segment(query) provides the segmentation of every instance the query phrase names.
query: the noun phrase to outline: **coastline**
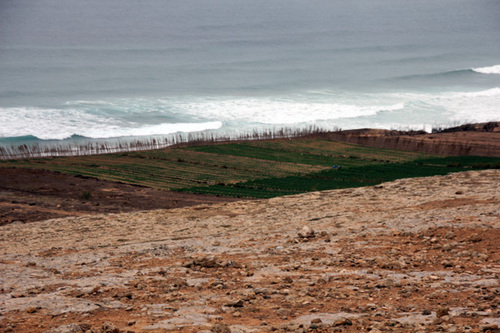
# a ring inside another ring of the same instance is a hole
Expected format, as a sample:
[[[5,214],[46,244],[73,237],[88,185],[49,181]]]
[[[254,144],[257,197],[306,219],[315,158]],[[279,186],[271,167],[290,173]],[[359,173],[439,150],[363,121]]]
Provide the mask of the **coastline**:
[[[477,156],[500,157],[499,143],[500,137],[500,120],[484,123],[467,124],[455,127],[433,129],[432,134],[424,131],[410,131],[371,129],[370,128],[349,130],[334,129],[330,131],[312,126],[304,129],[284,128],[244,133],[235,136],[227,135],[217,135],[209,132],[187,133],[179,133],[161,137],[151,137],[125,140],[115,139],[105,140],[101,142],[97,140],[71,143],[42,143],[4,146],[0,146],[0,160],[61,156],[79,156],[152,150],[173,147],[178,147],[258,140],[269,140],[311,138],[320,138],[356,144],[370,147],[422,152],[440,155]]]
[[[156,209],[170,209],[202,204],[211,204],[244,199],[233,197],[174,192],[150,187],[143,187],[116,181],[110,181],[90,176],[66,174],[45,169],[16,167],[7,169],[5,163],[0,165],[0,224],[37,222],[44,219],[91,214],[129,212]],[[467,131],[458,130],[436,133],[403,132],[367,129],[308,134],[306,138],[338,141],[370,147],[422,152],[445,156],[450,155],[471,155],[500,157],[500,127],[492,127],[492,131],[480,131],[469,126]],[[201,142],[191,142],[179,146],[199,145]],[[44,168],[44,164],[40,160],[40,164],[33,164]],[[286,143],[294,139],[285,139]],[[173,164],[173,168],[182,166]],[[223,173],[225,166],[221,164]],[[211,141],[207,144],[217,144]],[[180,156],[178,161],[183,161]]]
[[[468,171],[430,177],[401,179],[372,186],[305,193],[269,199],[247,200],[184,194],[34,169],[0,168],[2,179],[10,182],[0,190],[2,214],[11,215],[18,209],[34,220],[0,225],[2,281],[0,297],[0,330],[7,332],[58,333],[81,332],[101,333],[214,332],[374,332],[453,331],[454,332],[499,332],[498,288],[500,284],[498,240],[500,236],[500,170]],[[365,139],[375,130],[358,130],[349,136]],[[82,201],[81,190],[92,193],[96,200]],[[485,132],[481,137],[494,137],[488,144],[498,144],[495,132]],[[467,137],[467,133],[456,133],[457,145]],[[381,132],[377,138],[390,138],[390,132]],[[415,133],[405,133],[409,138],[420,137]]]

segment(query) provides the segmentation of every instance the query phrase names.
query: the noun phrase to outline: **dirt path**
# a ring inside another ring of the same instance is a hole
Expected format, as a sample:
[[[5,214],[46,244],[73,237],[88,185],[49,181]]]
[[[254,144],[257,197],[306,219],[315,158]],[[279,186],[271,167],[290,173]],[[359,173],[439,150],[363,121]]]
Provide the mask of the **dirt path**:
[[[425,178],[399,180],[373,187],[310,193],[273,199],[203,205],[176,209],[64,218],[25,224],[13,224],[0,226],[0,332],[272,332],[498,332],[500,295],[500,170],[486,170]]]

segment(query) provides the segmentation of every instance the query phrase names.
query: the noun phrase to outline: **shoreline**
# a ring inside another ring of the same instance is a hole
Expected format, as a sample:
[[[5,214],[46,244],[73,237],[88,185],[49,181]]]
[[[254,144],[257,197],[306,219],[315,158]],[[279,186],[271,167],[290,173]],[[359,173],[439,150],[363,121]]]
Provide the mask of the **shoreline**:
[[[142,151],[169,148],[255,140],[271,140],[309,138],[320,138],[356,144],[370,147],[422,152],[441,155],[500,157],[500,151],[496,143],[500,138],[500,120],[491,122],[460,125],[456,127],[438,128],[429,133],[422,130],[418,131],[387,130],[366,128],[362,129],[343,130],[339,129],[327,130],[313,126],[304,129],[284,128],[243,133],[236,136],[215,134],[210,132],[184,133],[176,133],[161,137],[150,137],[142,139],[121,140],[116,138],[102,141],[95,140],[78,143],[43,143],[0,146],[0,160],[65,156],[80,156]]]
[[[0,331],[41,333],[74,332],[106,333],[115,332],[151,333],[168,331],[213,333],[292,332],[315,333],[338,332],[411,332],[416,331],[499,332],[498,287],[500,283],[498,240],[500,236],[500,170],[466,171],[439,176],[399,179],[372,186],[312,192],[258,200],[242,200],[185,194],[41,170],[0,167],[0,218],[18,211],[44,220],[0,224],[0,247],[3,283],[0,296]],[[391,133],[372,130],[359,130],[349,134],[367,141],[372,137],[391,138]],[[483,132],[489,144],[500,144],[496,132]],[[468,131],[452,133],[458,143],[470,136]],[[90,193],[95,200],[82,200],[81,193]],[[423,134],[405,133],[412,139]]]
[[[43,160],[33,159],[36,168],[5,168],[7,164],[0,161],[0,225],[15,223],[29,223],[52,218],[90,214],[112,213],[159,209],[170,209],[202,204],[209,204],[253,199],[236,198],[220,195],[208,195],[176,192],[151,187],[140,187],[133,184],[95,178],[90,176],[65,174],[44,169]],[[470,130],[430,134],[426,133],[366,129],[310,134],[304,138],[330,140],[376,148],[387,148],[430,153],[438,155],[480,155],[500,157],[500,127],[494,127],[495,131],[484,131]],[[220,162],[220,172],[226,172],[224,162]],[[191,146],[196,143],[183,143],[177,147]],[[171,166],[176,168],[187,162],[179,158],[181,164]],[[212,142],[209,144],[222,144],[228,142]],[[282,139],[285,143],[292,139]],[[96,161],[91,163],[100,164]]]

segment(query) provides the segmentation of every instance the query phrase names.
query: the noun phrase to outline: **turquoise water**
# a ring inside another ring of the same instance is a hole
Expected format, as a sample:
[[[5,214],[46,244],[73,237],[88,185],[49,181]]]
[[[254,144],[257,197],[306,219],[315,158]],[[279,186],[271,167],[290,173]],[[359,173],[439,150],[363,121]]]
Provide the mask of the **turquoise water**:
[[[101,1],[52,0],[42,1],[0,1],[0,144],[7,145],[44,140],[66,140],[77,137],[100,139],[159,136],[180,132],[239,133],[256,129],[287,127],[301,128],[313,125],[327,129],[367,127],[397,129],[413,128],[430,130],[432,126],[450,125],[468,122],[500,120],[500,4],[497,0],[358,0],[348,1],[326,0],[197,0]]]

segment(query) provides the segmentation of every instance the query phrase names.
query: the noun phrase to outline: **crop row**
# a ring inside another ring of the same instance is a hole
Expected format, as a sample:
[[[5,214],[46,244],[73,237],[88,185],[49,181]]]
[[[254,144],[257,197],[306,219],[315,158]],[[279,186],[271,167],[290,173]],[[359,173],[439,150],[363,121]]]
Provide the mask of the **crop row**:
[[[412,153],[400,152],[400,154],[385,150],[380,149],[375,152],[370,148],[359,147],[351,145],[343,144],[339,147],[339,143],[327,141],[322,141],[320,147],[325,147],[329,143],[337,149],[315,148],[309,149],[313,144],[303,140],[297,140],[296,146],[294,142],[281,141],[277,142],[260,142],[236,143],[221,145],[202,146],[189,148],[192,151],[216,154],[220,156],[228,155],[234,157],[240,158],[244,157],[249,158],[282,163],[293,163],[299,165],[310,165],[326,167],[330,167],[334,165],[351,166],[359,166],[390,162],[407,161],[426,155]]]
[[[427,165],[420,163],[415,163],[411,162],[398,164],[392,163],[358,167],[351,167],[342,169],[326,170],[302,176],[291,176],[280,178],[264,178],[235,184],[231,184],[224,186],[219,185],[202,188],[192,187],[184,190],[193,193],[213,193],[221,195],[230,194],[235,194],[242,197],[265,198],[287,194],[291,194],[314,191],[334,189],[341,189],[375,185],[384,182],[402,178],[423,177],[437,175],[443,175],[453,172],[465,171],[463,167],[448,166],[442,161],[441,165]]]
[[[254,141],[239,143],[221,144],[184,148],[175,148],[92,156],[51,158],[1,161],[0,167],[15,167],[38,168],[70,174],[88,176],[106,180],[140,185],[167,190],[174,190],[223,196],[265,198],[311,191],[356,187],[371,185],[400,178],[440,175],[451,172],[482,168],[500,167],[500,158],[469,157],[439,157],[423,154],[368,148],[325,140],[300,139],[300,140]],[[331,167],[341,165],[341,169]]]
[[[413,152],[407,152],[385,149],[360,146],[328,140],[312,139],[298,139],[296,140],[270,141],[253,141],[246,144],[258,147],[283,150],[298,153],[306,153],[310,154],[331,156],[337,158],[343,156],[348,159],[357,159],[367,161],[371,160],[397,162],[401,162],[410,161],[425,156],[425,154]]]

